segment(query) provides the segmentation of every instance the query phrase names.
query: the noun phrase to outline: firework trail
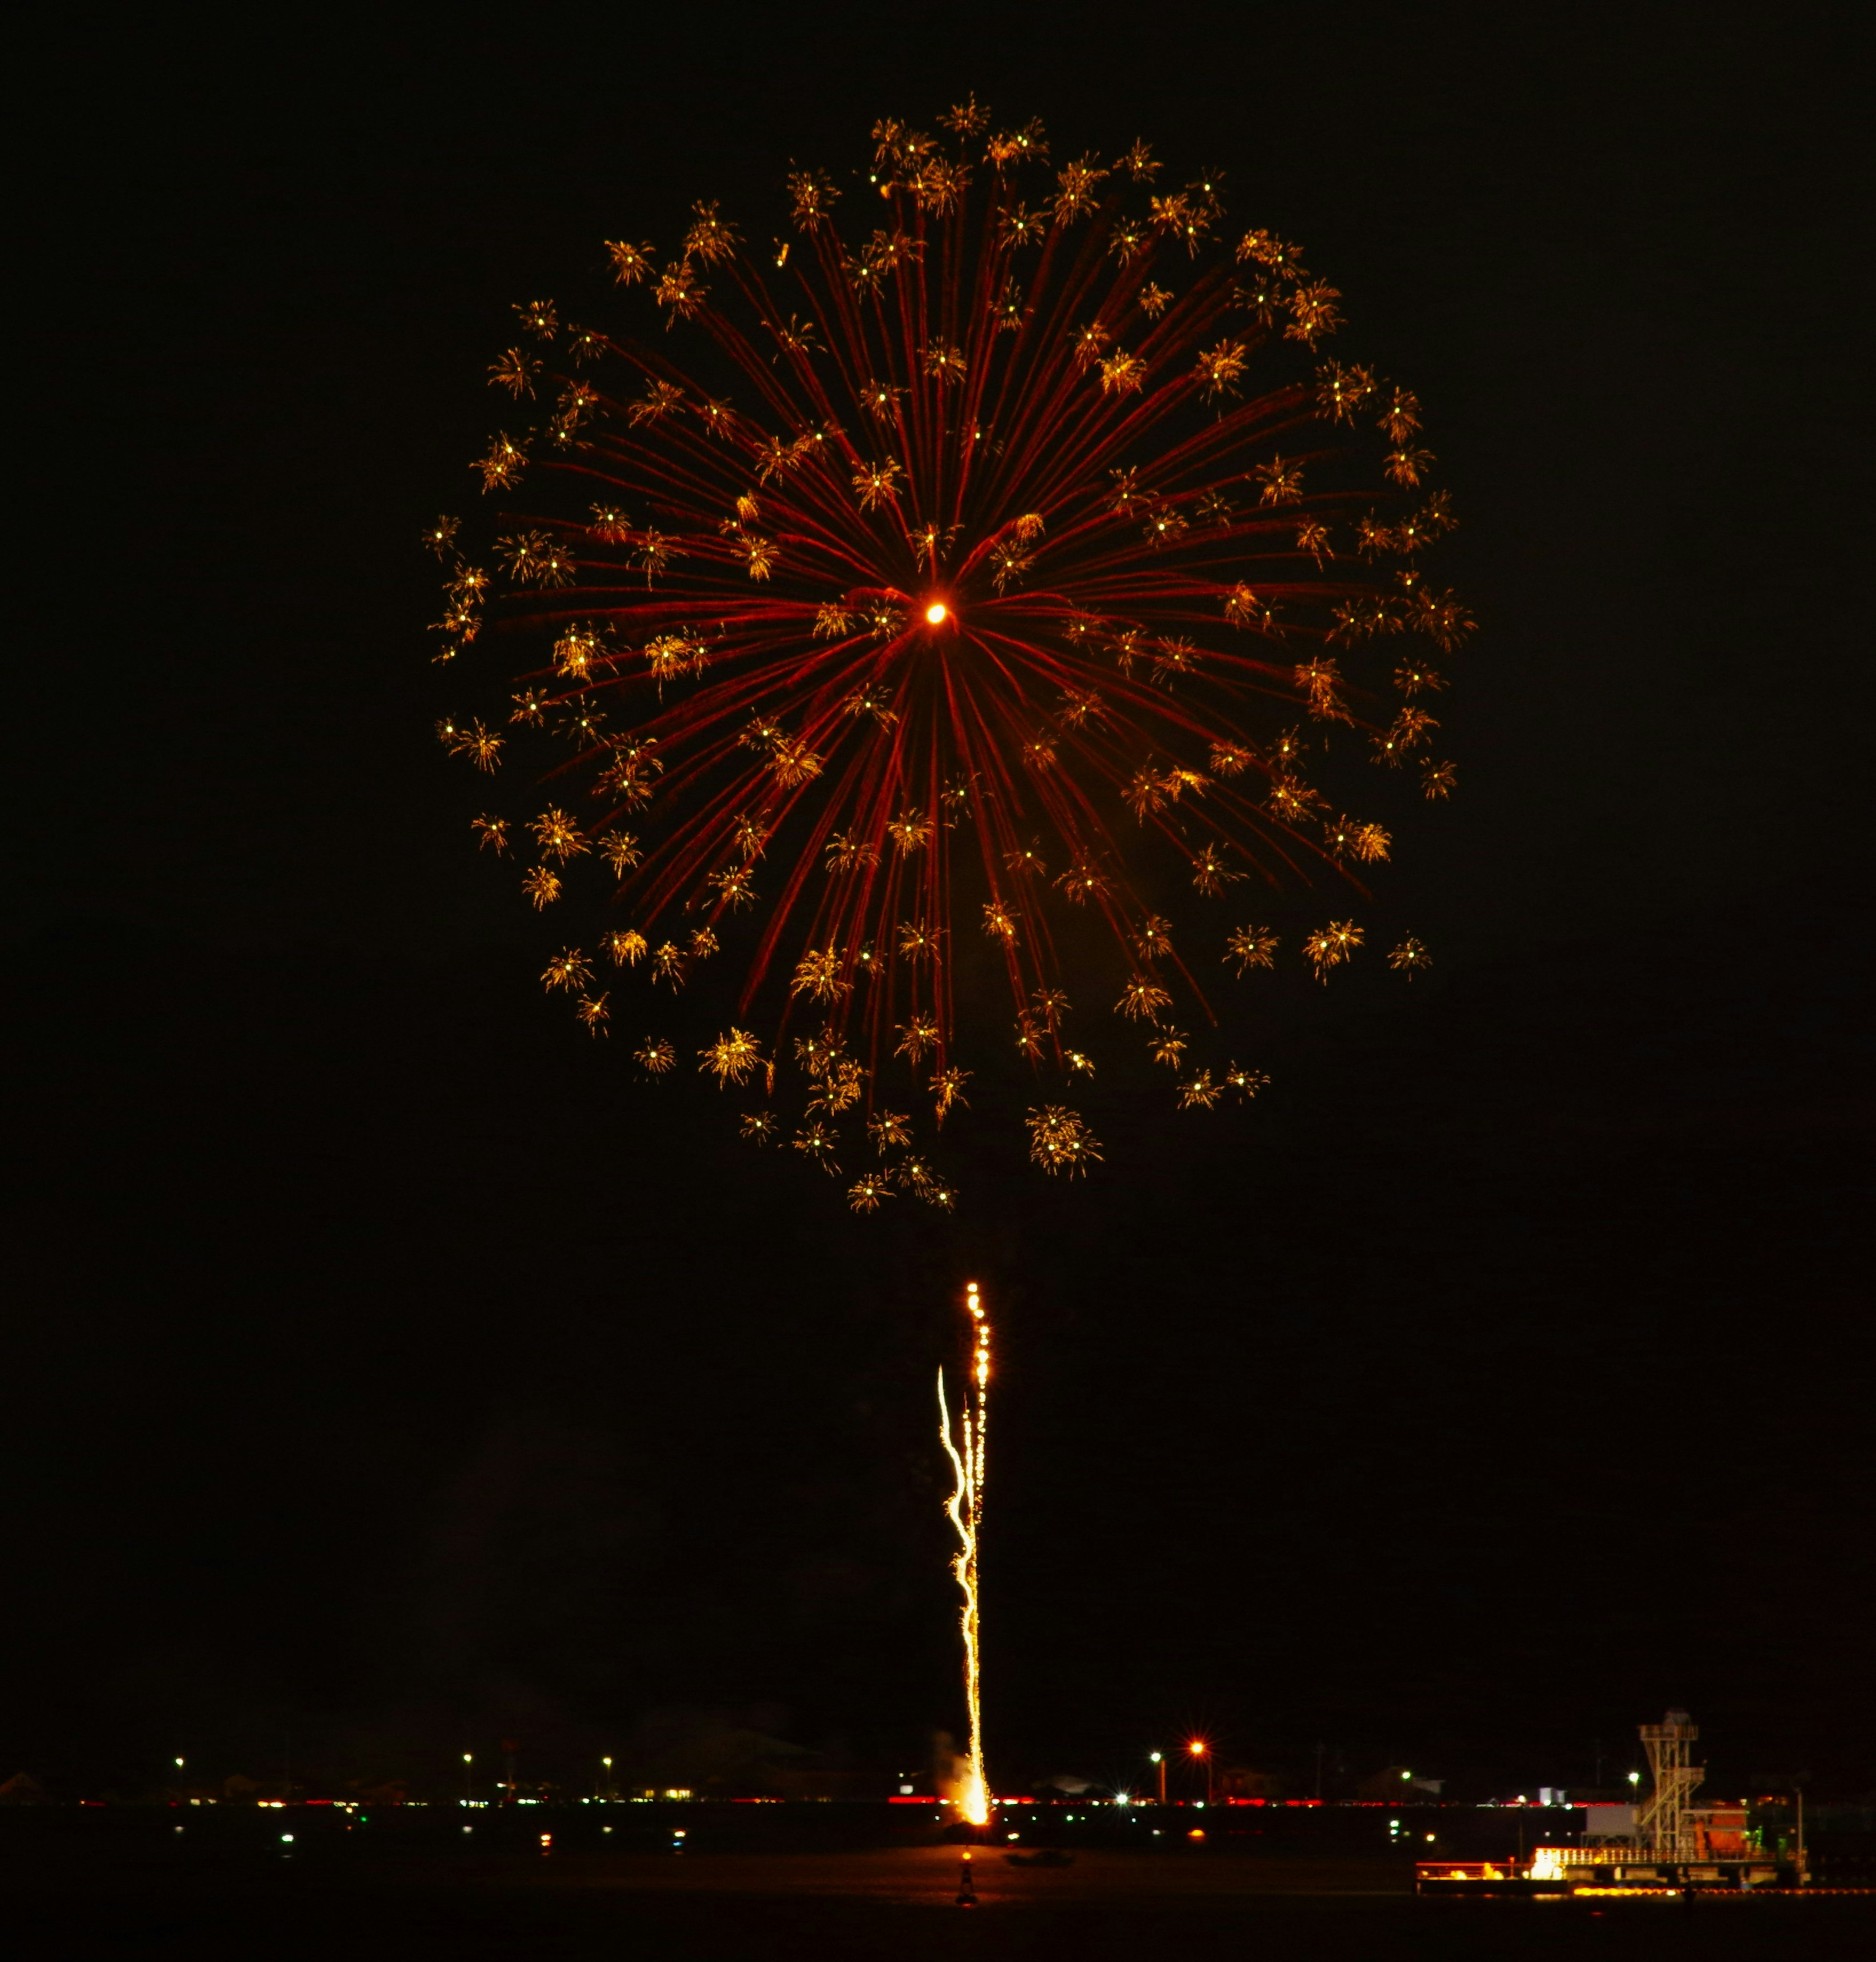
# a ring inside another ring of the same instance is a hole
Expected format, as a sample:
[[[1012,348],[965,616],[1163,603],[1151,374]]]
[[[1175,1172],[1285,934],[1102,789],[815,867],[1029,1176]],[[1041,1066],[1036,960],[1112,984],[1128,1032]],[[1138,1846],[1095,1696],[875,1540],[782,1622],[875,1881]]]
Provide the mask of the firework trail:
[[[1453,788],[1430,709],[1471,622],[1423,568],[1454,517],[1446,492],[1429,490],[1417,399],[1366,365],[1326,359],[1341,296],[1267,228],[1224,236],[1224,188],[1215,174],[1176,187],[1146,146],[1051,166],[1040,124],[997,131],[974,101],[944,117],[943,138],[882,119],[867,167],[842,187],[822,171],[791,173],[785,237],[759,245],[702,202],[673,255],[617,238],[602,328],[530,301],[488,378],[513,408],[475,467],[495,516],[478,546],[448,517],[426,535],[447,571],[437,657],[460,675],[498,650],[481,712],[442,721],[442,743],[507,798],[470,820],[491,865],[519,858],[520,896],[556,933],[541,977],[596,1037],[630,1018],[638,1068],[654,1079],[678,1067],[675,995],[727,947],[738,996],[694,1066],[742,1102],[742,1132],[840,1175],[856,1210],[905,1194],[948,1209],[955,1193],[930,1154],[986,1055],[1034,1072],[1027,1120],[1031,1158],[1072,1177],[1103,1155],[1079,1103],[1099,1068],[1168,1072],[1168,1102],[1200,1113],[1266,1083],[1220,1040],[1220,987],[1255,986],[1281,954],[1323,981],[1360,957],[1366,929],[1350,914],[1410,810]],[[1242,896],[1320,909],[1280,935]],[[1388,957],[1410,979],[1428,959],[1411,936]]]
[[[980,1555],[983,1504],[991,1331],[976,1283],[968,1283],[966,1306],[971,1319],[972,1353],[954,1438],[941,1366],[937,1376],[941,1439],[953,1467],[955,1484],[946,1510],[959,1542],[951,1567],[962,1595],[960,1618],[968,1726],[967,1771],[954,1802],[964,1818],[975,1826],[987,1823],[991,1802],[985,1770],[981,1708]]]

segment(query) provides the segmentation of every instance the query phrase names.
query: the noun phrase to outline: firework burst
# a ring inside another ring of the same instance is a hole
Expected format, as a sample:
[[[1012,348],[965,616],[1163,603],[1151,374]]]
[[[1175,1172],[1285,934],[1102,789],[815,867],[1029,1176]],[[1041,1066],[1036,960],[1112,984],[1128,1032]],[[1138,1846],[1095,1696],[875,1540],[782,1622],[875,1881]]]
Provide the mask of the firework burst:
[[[517,790],[511,809],[473,818],[474,842],[557,932],[546,978],[596,1035],[616,1016],[654,1075],[677,1060],[657,1008],[735,935],[738,1000],[695,1066],[724,1091],[759,1097],[743,1135],[784,1137],[830,1174],[861,1153],[850,1203],[869,1212],[897,1195],[953,1203],[917,1140],[960,1107],[995,992],[1008,986],[1018,1056],[1040,1078],[1027,1122],[1036,1163],[1073,1174],[1102,1155],[1069,1095],[1105,1059],[1091,1021],[1068,1036],[1072,996],[1116,1006],[1108,1053],[1176,1072],[1171,1101],[1200,1111],[1261,1076],[1188,1049],[1219,1024],[1213,988],[1284,958],[1325,979],[1362,945],[1360,928],[1336,918],[1283,941],[1244,895],[1323,891],[1324,915],[1363,899],[1405,811],[1454,787],[1430,702],[1471,622],[1422,570],[1427,548],[1453,526],[1411,391],[1329,356],[1341,296],[1271,232],[1229,228],[1216,178],[1174,184],[1146,147],[1053,165],[1039,125],[997,131],[973,103],[944,117],[942,138],[881,120],[868,167],[844,188],[813,169],[790,175],[786,235],[758,247],[709,203],[698,204],[676,251],[610,241],[617,290],[596,328],[530,301],[489,372],[507,422],[473,466],[495,516],[471,560],[453,518],[423,534],[447,570],[437,659],[499,663],[480,715],[437,725],[488,801],[491,777]],[[590,906],[596,955],[565,945]],[[1410,976],[1427,958],[1411,939],[1391,964]],[[620,972],[610,996],[588,985],[605,960]]]

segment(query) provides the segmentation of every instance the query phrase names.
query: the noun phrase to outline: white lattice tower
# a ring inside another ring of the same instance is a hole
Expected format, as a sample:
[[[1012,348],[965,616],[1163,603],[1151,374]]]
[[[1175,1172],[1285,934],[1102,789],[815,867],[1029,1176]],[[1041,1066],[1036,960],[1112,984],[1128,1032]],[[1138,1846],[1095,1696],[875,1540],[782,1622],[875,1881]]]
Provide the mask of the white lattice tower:
[[[1700,1734],[1685,1710],[1670,1709],[1661,1724],[1639,1726],[1639,1734],[1648,1754],[1653,1782],[1651,1792],[1637,1813],[1637,1837],[1639,1847],[1657,1859],[1680,1861],[1695,1858],[1697,1852],[1688,1807],[1692,1793],[1704,1779],[1704,1767],[1690,1763],[1690,1746]]]

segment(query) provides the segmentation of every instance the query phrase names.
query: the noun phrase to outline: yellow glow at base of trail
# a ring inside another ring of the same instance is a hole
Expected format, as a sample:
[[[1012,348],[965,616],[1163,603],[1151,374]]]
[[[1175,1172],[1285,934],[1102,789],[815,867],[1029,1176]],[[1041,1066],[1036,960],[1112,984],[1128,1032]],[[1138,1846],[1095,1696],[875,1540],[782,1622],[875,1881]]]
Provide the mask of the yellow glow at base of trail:
[[[955,1486],[946,1508],[959,1542],[951,1567],[963,1596],[960,1623],[964,1640],[965,1689],[969,1727],[967,1772],[952,1802],[964,1819],[974,1825],[983,1825],[990,1816],[990,1796],[984,1768],[981,1718],[978,1558],[983,1507],[991,1331],[976,1283],[967,1284],[966,1309],[972,1318],[973,1353],[954,1443],[941,1366],[937,1379],[941,1442],[954,1469]]]
[[[943,603],[935,602],[926,609],[925,617],[929,624],[935,625],[941,625],[948,616],[948,609]]]

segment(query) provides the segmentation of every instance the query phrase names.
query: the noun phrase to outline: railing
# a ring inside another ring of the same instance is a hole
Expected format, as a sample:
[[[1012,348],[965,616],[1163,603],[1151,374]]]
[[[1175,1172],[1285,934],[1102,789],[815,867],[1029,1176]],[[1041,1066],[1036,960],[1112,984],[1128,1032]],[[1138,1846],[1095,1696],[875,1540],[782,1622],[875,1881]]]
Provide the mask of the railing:
[[[1606,1866],[1629,1865],[1647,1861],[1651,1857],[1641,1853],[1632,1841],[1610,1841],[1591,1845],[1555,1847],[1545,1846],[1536,1849],[1536,1858],[1547,1858],[1556,1867]]]

